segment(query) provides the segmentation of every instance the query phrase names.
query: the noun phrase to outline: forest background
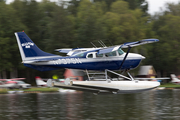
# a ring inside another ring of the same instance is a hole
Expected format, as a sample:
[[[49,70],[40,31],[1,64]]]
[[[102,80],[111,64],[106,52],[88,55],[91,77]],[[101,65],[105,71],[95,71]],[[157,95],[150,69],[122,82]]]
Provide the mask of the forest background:
[[[153,65],[159,77],[167,76],[171,73],[180,74],[180,25],[180,3],[175,4],[171,3],[166,3],[166,9],[154,15],[148,14],[148,2],[145,0],[133,0],[135,1],[127,0],[75,0],[52,2],[48,0],[42,0],[41,2],[37,2],[34,0],[15,0],[7,5],[5,0],[0,0],[0,78],[25,77],[27,82],[31,83],[34,82],[35,76],[40,76],[43,78],[50,78],[55,74],[59,76],[59,78],[63,78],[64,69],[42,72],[25,67],[21,62],[21,59],[14,32],[25,31],[28,36],[36,43],[38,47],[44,51],[56,54],[60,54],[54,51],[55,49],[62,48],[92,47],[91,41],[98,47],[102,46],[98,42],[98,40],[102,40],[107,46],[121,44],[127,42],[131,42],[149,38],[156,38],[160,40],[159,42],[151,44],[139,46],[132,49],[131,52],[138,53],[143,55],[147,58],[142,61],[141,65]]]

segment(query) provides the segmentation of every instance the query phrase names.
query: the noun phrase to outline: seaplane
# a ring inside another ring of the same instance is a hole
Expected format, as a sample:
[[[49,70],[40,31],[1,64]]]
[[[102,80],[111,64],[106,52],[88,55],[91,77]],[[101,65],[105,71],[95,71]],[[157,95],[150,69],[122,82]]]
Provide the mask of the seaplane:
[[[26,89],[31,87],[31,85],[27,83],[26,84],[23,80],[27,78],[12,78],[10,79],[0,79],[0,88],[3,88],[16,89],[14,88],[19,89],[17,88],[22,89]]]
[[[45,52],[38,48],[34,42],[23,32],[15,32],[15,34],[23,64],[27,67],[29,67],[40,71],[44,71],[60,69],[64,68],[75,69],[85,70],[89,79],[85,81],[74,81],[68,78],[64,81],[64,85],[55,82],[51,80],[47,80],[47,85],[51,87],[58,87],[71,89],[87,91],[91,91],[98,94],[101,93],[110,93],[114,94],[129,93],[134,93],[153,89],[159,86],[161,84],[156,81],[140,81],[132,77],[129,71],[136,68],[145,57],[139,54],[134,53],[130,53],[130,49],[133,47],[144,44],[158,42],[158,39],[144,39],[139,41],[133,42],[124,43],[124,44],[107,47],[102,42],[102,47],[84,48],[80,48],[68,49],[70,48],[59,49],[56,51],[67,54],[66,56],[61,56]],[[103,71],[105,75],[105,80],[91,80],[88,74],[89,70],[99,71]],[[113,80],[108,78],[108,72],[109,72],[123,78],[125,80]],[[128,48],[127,52],[123,52],[122,48]],[[122,71],[121,75],[120,73],[114,71]],[[127,73],[127,76],[122,74]]]

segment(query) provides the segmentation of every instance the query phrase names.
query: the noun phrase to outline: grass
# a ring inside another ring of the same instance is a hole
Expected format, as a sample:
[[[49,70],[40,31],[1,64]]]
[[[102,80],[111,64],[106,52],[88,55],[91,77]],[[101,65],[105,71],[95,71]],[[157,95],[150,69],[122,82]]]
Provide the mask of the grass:
[[[25,91],[31,91],[29,92],[33,91],[44,92],[56,92],[60,89],[58,88],[52,88],[44,87],[40,88],[36,87],[38,88],[33,88],[22,90]]]
[[[4,88],[0,88],[0,94],[7,94],[8,93],[8,89]]]
[[[171,83],[166,83],[168,84],[163,84],[158,87],[160,87],[173,88],[180,88],[180,85],[173,84]]]
[[[52,88],[44,87],[40,88],[36,87],[33,87],[29,89],[22,89],[24,90],[18,89],[12,89],[0,88],[0,94],[7,94],[9,90],[10,91],[18,91],[31,92],[56,92],[60,89],[58,88]]]

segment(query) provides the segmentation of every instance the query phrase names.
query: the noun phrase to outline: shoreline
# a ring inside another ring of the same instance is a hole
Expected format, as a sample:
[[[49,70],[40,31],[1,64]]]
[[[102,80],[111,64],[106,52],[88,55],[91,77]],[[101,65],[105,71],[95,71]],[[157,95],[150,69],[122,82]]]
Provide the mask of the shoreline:
[[[38,87],[31,87],[33,88],[25,89],[14,89],[0,88],[0,94],[15,93],[36,93],[51,92],[58,92],[59,88],[55,88],[41,87],[42,88]]]
[[[0,94],[16,93],[37,93],[52,92],[59,92],[59,89],[61,88],[56,88],[52,87],[54,88],[44,87],[31,87],[33,88],[25,89],[14,89],[0,88]],[[160,86],[156,88],[154,88],[158,90],[169,89],[180,89],[180,85],[176,85],[171,83],[167,83],[167,84],[160,85]]]

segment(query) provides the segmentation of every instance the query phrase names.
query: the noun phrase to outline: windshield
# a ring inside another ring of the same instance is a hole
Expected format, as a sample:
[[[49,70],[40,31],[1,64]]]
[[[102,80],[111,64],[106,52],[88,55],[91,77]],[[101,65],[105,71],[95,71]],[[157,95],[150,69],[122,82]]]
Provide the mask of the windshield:
[[[124,53],[124,52],[120,47],[118,50],[119,55],[125,54]]]

